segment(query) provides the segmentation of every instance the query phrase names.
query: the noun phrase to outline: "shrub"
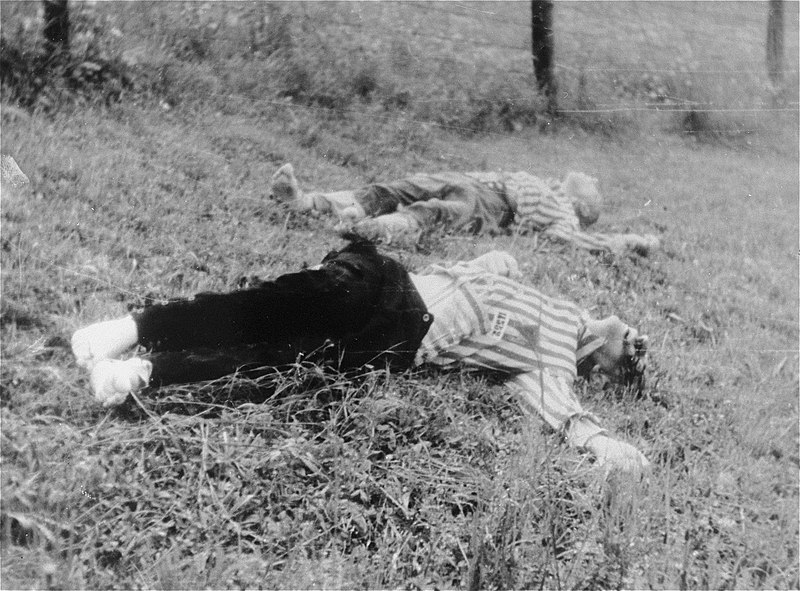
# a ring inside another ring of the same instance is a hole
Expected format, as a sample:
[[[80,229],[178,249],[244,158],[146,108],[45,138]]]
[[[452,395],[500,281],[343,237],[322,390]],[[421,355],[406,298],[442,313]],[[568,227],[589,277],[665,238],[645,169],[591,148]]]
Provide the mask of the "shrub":
[[[351,83],[354,94],[360,98],[369,100],[374,92],[378,89],[379,84],[378,75],[378,66],[374,61],[367,59],[362,59],[358,65],[354,67],[351,77]]]
[[[75,10],[72,19],[74,32],[71,48],[67,51],[48,52],[33,31],[22,25],[7,35],[5,29],[0,39],[0,81],[3,99],[29,109],[40,109],[46,111],[57,109],[63,104],[88,103],[100,103],[107,104],[118,101],[124,92],[133,88],[132,78],[119,53],[112,51],[115,35],[107,31],[102,19],[90,11]]]
[[[589,78],[585,72],[580,71],[573,86],[569,85],[566,80],[560,79],[559,84],[563,95],[573,97],[570,102],[561,101],[559,105],[559,112],[558,125],[564,126],[575,127],[587,132],[609,137],[637,129],[637,121],[628,113],[621,110],[607,109],[600,108],[593,97],[599,94],[594,91],[594,87],[590,88]]]
[[[293,23],[291,13],[283,11],[274,4],[265,5],[257,5],[253,8],[258,12],[250,16],[250,50],[258,57],[267,57],[279,51],[294,49]]]

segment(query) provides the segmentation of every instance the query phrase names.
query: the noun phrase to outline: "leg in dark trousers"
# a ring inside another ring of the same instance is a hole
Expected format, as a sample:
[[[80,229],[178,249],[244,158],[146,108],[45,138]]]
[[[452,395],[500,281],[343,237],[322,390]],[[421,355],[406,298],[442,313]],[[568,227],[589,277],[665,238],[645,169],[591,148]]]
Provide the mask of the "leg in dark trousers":
[[[353,242],[341,251],[329,253],[319,268],[288,274],[251,289],[224,294],[200,294],[194,298],[153,306],[124,318],[98,323],[75,332],[71,343],[77,360],[91,371],[91,383],[97,399],[107,406],[120,404],[130,392],[146,384],[161,385],[209,380],[243,370],[251,376],[257,368],[282,367],[301,359],[347,371],[370,365],[404,370],[412,365],[415,353],[432,320],[406,271],[398,262],[379,254],[369,243]],[[138,344],[150,349],[149,355],[121,360],[123,353]]]
[[[270,345],[282,348],[291,343],[321,343],[328,338],[334,339],[356,331],[365,323],[376,304],[380,286],[380,276],[366,266],[328,264],[317,270],[307,270],[282,276],[258,287],[225,294],[199,294],[193,299],[152,306],[133,316],[139,332],[139,344],[154,351],[179,351],[204,348],[217,349],[257,344]]]

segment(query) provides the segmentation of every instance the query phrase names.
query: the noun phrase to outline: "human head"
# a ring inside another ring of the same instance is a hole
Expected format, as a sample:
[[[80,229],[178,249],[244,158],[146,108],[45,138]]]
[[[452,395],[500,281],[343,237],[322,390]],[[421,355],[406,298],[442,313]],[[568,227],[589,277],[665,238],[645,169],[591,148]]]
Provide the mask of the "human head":
[[[292,164],[287,163],[282,166],[272,175],[270,184],[269,193],[270,197],[285,202],[291,202],[297,199],[299,192],[299,186],[295,176]]]
[[[578,369],[580,375],[586,376],[595,368],[625,385],[632,386],[640,392],[644,384],[644,374],[647,364],[647,351],[649,339],[622,321],[619,317],[613,315],[600,320],[587,319],[579,345],[579,358],[582,350],[587,352],[584,358],[578,359]]]
[[[580,172],[570,172],[566,177],[563,184],[563,189],[566,196],[572,203],[580,223],[582,227],[587,227],[596,222],[599,217],[602,201],[602,197],[599,192],[597,179]]]

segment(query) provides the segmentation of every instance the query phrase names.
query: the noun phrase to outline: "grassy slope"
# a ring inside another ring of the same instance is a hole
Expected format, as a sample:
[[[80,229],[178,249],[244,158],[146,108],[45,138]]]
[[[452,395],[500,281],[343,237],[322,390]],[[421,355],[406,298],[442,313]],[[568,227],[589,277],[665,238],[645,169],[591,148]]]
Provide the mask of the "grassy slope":
[[[428,130],[404,151],[359,131],[357,118],[337,127],[304,115],[261,117],[243,109],[125,107],[26,120],[3,119],[3,146],[30,176],[36,193],[22,203],[3,203],[2,254],[3,586],[327,586],[466,585],[478,576],[484,587],[564,586],[797,588],[798,385],[797,154],[794,147],[764,143],[750,150],[699,144],[659,133],[607,141],[578,131],[556,135],[519,134],[466,139]],[[274,275],[317,260],[338,243],[325,220],[305,219],[264,198],[264,185],[277,164],[293,161],[305,186],[339,187],[420,169],[499,167],[555,175],[574,168],[599,175],[608,201],[603,228],[660,233],[666,249],[647,261],[613,263],[512,235],[495,240],[439,236],[428,243],[429,253],[392,251],[414,268],[432,259],[470,257],[498,246],[516,253],[530,277],[546,291],[567,295],[599,314],[615,312],[645,329],[653,339],[653,377],[647,399],[638,401],[593,387],[584,392],[587,406],[644,449],[657,465],[648,484],[636,490],[601,482],[579,454],[561,448],[556,436],[525,426],[498,387],[469,376],[371,377],[358,388],[319,383],[302,372],[277,383],[297,395],[258,406],[213,406],[245,383],[167,392],[167,402],[193,399],[206,414],[188,414],[148,396],[124,413],[106,413],[91,403],[84,375],[72,364],[65,344],[72,330],[95,319],[118,315],[147,296],[170,297],[233,287],[243,275]],[[330,155],[357,151],[359,167],[341,167]]]

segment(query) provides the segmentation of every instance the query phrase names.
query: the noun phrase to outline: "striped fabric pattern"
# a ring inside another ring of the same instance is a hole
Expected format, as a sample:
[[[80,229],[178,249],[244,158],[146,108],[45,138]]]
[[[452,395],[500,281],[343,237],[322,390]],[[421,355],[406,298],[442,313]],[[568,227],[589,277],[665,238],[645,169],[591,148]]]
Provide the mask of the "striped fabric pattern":
[[[556,430],[569,429],[567,435],[572,445],[582,446],[591,436],[604,431],[595,417],[584,411],[573,390],[572,383],[576,377],[576,353],[582,313],[574,304],[548,296],[531,287],[465,262],[450,268],[434,267],[432,271],[449,278],[450,282],[427,307],[434,316],[434,321],[421,346],[418,361],[446,367],[456,365],[499,371],[509,374],[506,385],[517,400],[524,412],[536,414]],[[581,429],[572,429],[578,423]]]
[[[560,224],[567,228],[579,229],[579,221],[571,203],[564,195],[560,181],[550,178],[544,179],[526,172],[481,172],[466,173],[479,182],[491,186],[494,190],[504,193],[516,206],[516,215],[518,222],[538,231],[543,231],[555,224]]]
[[[419,361],[434,363],[440,365],[448,365],[462,359],[476,349],[466,349],[465,340],[478,339],[489,331],[490,317],[485,305],[481,301],[481,293],[463,280],[454,280],[435,302],[426,302],[426,306],[433,315],[434,321],[421,343]],[[458,353],[449,353],[457,349]]]
[[[544,179],[526,172],[486,172],[484,173],[467,173],[473,178],[505,194],[510,201],[516,204],[516,220],[521,226],[541,233],[545,236],[569,243],[590,251],[616,251],[617,245],[609,236],[582,231],[578,217],[571,202],[565,195],[560,181],[552,178]]]
[[[558,223],[553,223],[543,235],[565,242],[568,242],[580,248],[593,252],[614,252],[620,249],[618,243],[613,236],[599,233],[590,233],[584,232],[579,229],[566,224]]]
[[[575,395],[569,380],[563,376],[554,376],[547,370],[513,375],[505,384],[511,392],[524,412],[540,416],[549,425],[557,430],[564,430],[570,445],[577,447],[584,447],[587,441],[595,435],[607,432],[601,426],[598,418],[584,410]]]
[[[576,353],[579,331],[584,321],[581,310],[572,303],[545,295],[533,288],[469,263],[460,263],[450,268],[433,267],[431,272],[449,278],[450,282],[433,301],[426,301],[426,305],[434,317],[434,321],[422,343],[417,361],[442,366],[460,365],[509,373],[506,384],[525,412],[536,414],[557,430],[576,424],[575,419],[582,418],[580,430],[570,429],[568,436],[571,444],[581,446],[592,436],[603,431],[595,417],[584,411],[571,386],[576,376]]]
[[[448,365],[457,361],[464,364],[512,373],[545,369],[571,380],[576,377],[576,349],[580,312],[575,304],[547,296],[535,289],[505,277],[484,273],[473,276],[471,281],[454,287],[454,296],[428,307],[436,319],[422,343],[426,361],[440,365]],[[453,323],[456,318],[471,328],[463,332]]]
[[[525,172],[507,173],[505,181],[506,192],[517,202],[517,212],[520,223],[528,226],[537,231],[543,231],[555,224],[560,224],[566,228],[579,229],[579,222],[573,206],[564,194],[559,181],[552,179],[541,179]]]

